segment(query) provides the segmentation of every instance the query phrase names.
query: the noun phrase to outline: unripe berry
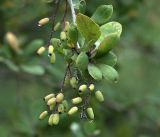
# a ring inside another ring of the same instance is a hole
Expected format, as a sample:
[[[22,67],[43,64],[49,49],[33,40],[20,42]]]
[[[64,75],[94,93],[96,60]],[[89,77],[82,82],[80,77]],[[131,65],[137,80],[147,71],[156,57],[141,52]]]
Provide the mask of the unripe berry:
[[[50,99],[55,96],[54,94],[50,94],[44,97],[45,102],[46,102]]]
[[[51,114],[48,120],[48,123],[51,127],[53,124],[53,114]]]
[[[49,22],[49,18],[44,18],[40,20],[39,19],[38,26],[42,26],[48,23]]]
[[[82,93],[80,92],[85,92],[87,89],[87,85],[83,84],[85,85],[81,85],[79,88],[79,92]]]
[[[54,27],[54,31],[60,30],[59,29],[61,24],[59,23],[61,22],[57,22],[57,23]]]
[[[90,84],[89,89],[91,91],[93,91],[95,88],[94,84]]]
[[[39,117],[40,120],[44,119],[48,114],[48,113],[49,112],[45,111],[41,113]]]
[[[41,47],[37,50],[37,54],[38,54],[40,55],[44,53],[45,49],[45,47]]]
[[[90,107],[91,108],[87,108],[87,113],[90,119],[94,119],[94,113],[92,108]]]
[[[72,87],[73,88],[77,88],[77,83],[78,83],[75,77],[72,77],[70,80],[70,84]]]
[[[50,99],[49,99],[47,103],[48,106],[52,105],[56,103],[56,98],[54,97]]]
[[[66,40],[66,34],[63,30],[60,34],[61,41],[62,40]]]
[[[48,50],[48,55],[51,56],[52,55],[54,51],[54,47],[51,45],[49,45]]]
[[[59,93],[56,97],[56,102],[60,103],[60,101],[61,103],[64,97],[63,93]]]
[[[54,104],[53,104],[49,106],[49,110],[52,111],[54,108],[56,104],[55,102]]]
[[[52,121],[53,125],[57,125],[59,122],[59,114],[53,114]]]
[[[68,107],[68,102],[65,100],[63,100],[62,103],[64,107],[64,111],[68,111],[69,105]]]
[[[50,61],[50,63],[54,64],[56,60],[56,56],[55,53],[51,53],[53,54],[50,56],[49,55]]]
[[[65,23],[65,29],[64,27],[65,32],[68,32],[70,24],[67,20]]]
[[[58,107],[58,111],[59,113],[63,113],[64,111],[64,105],[63,104],[59,104]]]
[[[104,99],[103,95],[101,91],[96,91],[95,95],[98,101],[103,102],[104,100]]]
[[[76,107],[72,107],[68,112],[68,115],[72,115],[78,111],[78,107],[74,106]]]
[[[72,101],[73,104],[78,104],[82,102],[82,98],[80,97],[75,97],[77,98],[73,98]]]

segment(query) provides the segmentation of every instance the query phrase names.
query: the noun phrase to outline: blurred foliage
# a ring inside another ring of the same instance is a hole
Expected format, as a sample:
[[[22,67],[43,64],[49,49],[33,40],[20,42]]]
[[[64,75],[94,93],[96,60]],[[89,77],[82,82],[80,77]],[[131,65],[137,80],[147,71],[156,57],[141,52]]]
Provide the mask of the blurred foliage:
[[[109,84],[105,82],[102,84],[97,83],[98,87],[105,92],[106,102],[101,106],[97,106],[96,101],[94,105],[97,109],[95,122],[90,123],[83,120],[73,118],[63,119],[57,127],[49,127],[46,122],[39,122],[38,117],[39,113],[43,110],[43,103],[40,99],[52,90],[58,90],[64,71],[64,64],[61,58],[59,56],[56,65],[50,65],[46,59],[38,58],[34,52],[30,52],[27,56],[26,49],[29,49],[29,45],[37,40],[42,42],[47,40],[48,36],[50,30],[48,26],[39,29],[37,26],[37,20],[48,15],[48,14],[52,12],[53,3],[47,4],[42,1],[44,0],[0,0],[0,15],[1,19],[0,24],[0,91],[0,118],[1,122],[0,127],[0,137],[41,137],[43,136],[48,137],[52,136],[59,137],[66,136],[87,137],[93,136],[108,137],[160,137],[160,122],[159,109],[160,103],[159,99],[160,95],[159,88],[160,90],[160,64],[159,60],[160,56],[160,45],[159,47],[160,39],[160,16],[159,0],[107,0],[87,0],[87,14],[92,15],[93,11],[101,4],[113,4],[114,10],[114,15],[111,21],[119,21],[123,26],[123,33],[120,45],[115,51],[118,56],[118,63],[117,67],[120,74],[120,79],[118,84]],[[13,32],[17,37],[20,43],[23,54],[20,55],[13,53],[7,44],[4,37],[8,31]],[[31,74],[27,69],[18,71],[10,71],[9,67],[13,70],[13,63],[16,68],[22,65],[39,66],[45,72],[40,76],[32,75],[36,70]],[[60,15],[63,10],[63,4],[59,13]],[[17,64],[16,58],[20,59]],[[74,124],[70,122],[74,120]]]

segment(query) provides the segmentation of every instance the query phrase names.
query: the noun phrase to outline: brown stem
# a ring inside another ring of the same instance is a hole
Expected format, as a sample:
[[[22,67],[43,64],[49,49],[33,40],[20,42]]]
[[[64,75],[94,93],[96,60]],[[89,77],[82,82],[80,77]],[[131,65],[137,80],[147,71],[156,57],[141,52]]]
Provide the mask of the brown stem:
[[[48,46],[50,45],[50,42],[54,32],[55,21],[55,17],[56,18],[59,7],[60,3],[60,0],[58,0],[57,4],[56,2],[56,7],[51,18],[51,19],[53,22],[52,23],[51,32],[49,38],[47,47]]]

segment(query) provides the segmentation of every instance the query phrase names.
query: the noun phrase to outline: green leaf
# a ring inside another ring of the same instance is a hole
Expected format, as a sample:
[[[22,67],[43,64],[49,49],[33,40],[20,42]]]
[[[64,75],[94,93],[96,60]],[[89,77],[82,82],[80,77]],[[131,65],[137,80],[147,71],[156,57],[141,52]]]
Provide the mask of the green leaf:
[[[118,81],[119,77],[118,72],[112,67],[108,65],[102,64],[100,64],[99,67],[102,73],[103,77],[107,80],[111,82],[115,82],[116,83]]]
[[[18,72],[19,71],[19,67],[13,62],[9,60],[4,60],[4,62],[8,67],[9,69],[15,72]]]
[[[101,32],[100,34],[100,29],[99,27],[92,19],[85,15],[79,13],[76,18],[77,28],[78,30],[86,40],[87,41],[93,40],[94,42],[97,41],[100,36]]]
[[[91,76],[96,80],[101,80],[102,78],[102,74],[99,68],[93,64],[89,64],[88,67],[88,71]]]
[[[111,50],[109,53],[104,56],[100,58],[96,58],[96,62],[109,65],[109,66],[113,66],[116,65],[117,61],[117,57]]]
[[[36,52],[40,47],[44,45],[44,42],[40,39],[35,39],[37,40],[33,40],[30,44],[29,42],[29,46],[28,44],[27,46],[24,50],[24,52],[26,55],[30,55],[31,54],[36,53]]]
[[[102,25],[106,23],[110,18],[112,16],[113,10],[113,6],[111,5],[102,5],[98,7],[92,16],[91,19],[93,19],[97,24]]]
[[[21,65],[20,67],[22,70],[23,71],[27,73],[33,74],[36,75],[43,75],[45,72],[44,68],[42,66],[36,65],[31,65],[23,64],[25,65]]]
[[[112,21],[114,22],[111,22],[107,23],[100,27],[101,35],[97,42],[96,41],[96,45],[98,45],[103,41],[105,37],[111,34],[117,34],[119,38],[122,32],[122,25],[120,23],[116,22]]]
[[[104,57],[102,56],[106,55],[106,53],[107,53],[116,46],[117,46],[118,42],[119,42],[119,38],[117,34],[111,34],[107,36],[100,44],[97,49],[97,52],[95,57],[99,58],[97,57]]]
[[[88,63],[89,62],[88,57],[85,52],[81,52],[78,56],[76,60],[76,64],[79,69],[83,71],[87,69]]]

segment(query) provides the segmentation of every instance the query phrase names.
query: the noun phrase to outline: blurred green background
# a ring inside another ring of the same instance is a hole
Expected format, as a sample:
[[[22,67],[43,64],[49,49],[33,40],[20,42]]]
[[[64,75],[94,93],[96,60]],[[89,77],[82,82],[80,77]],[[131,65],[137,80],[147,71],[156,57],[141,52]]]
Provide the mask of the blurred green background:
[[[38,57],[35,52],[37,47],[44,44],[48,39],[51,25],[40,28],[37,27],[37,22],[38,20],[51,14],[54,7],[52,3],[48,4],[44,3],[43,0],[0,0],[0,137],[85,137],[160,137],[160,60],[160,7],[159,9],[160,1],[158,0],[86,0],[87,4],[87,14],[90,16],[99,5],[104,4],[112,4],[114,8],[114,13],[112,19],[109,19],[120,22],[123,26],[123,32],[119,46],[115,50],[115,52],[118,56],[118,62],[117,69],[120,75],[120,79],[118,84],[110,84],[105,81],[102,83],[97,83],[97,86],[104,92],[106,102],[100,106],[96,104],[96,117],[95,122],[86,122],[88,121],[78,119],[76,115],[74,118],[62,118],[59,125],[55,127],[49,127],[47,124],[47,120],[43,122],[38,120],[39,114],[45,107],[41,98],[52,91],[58,91],[63,76],[64,68],[64,63],[62,58],[59,56],[55,65],[50,65],[48,61],[45,57]],[[20,54],[16,54],[11,51],[5,40],[5,35],[8,31],[13,32],[17,37],[21,45],[22,53]],[[61,6],[58,18],[64,10],[64,6],[62,3]],[[30,49],[31,47],[35,47],[35,49]]]

